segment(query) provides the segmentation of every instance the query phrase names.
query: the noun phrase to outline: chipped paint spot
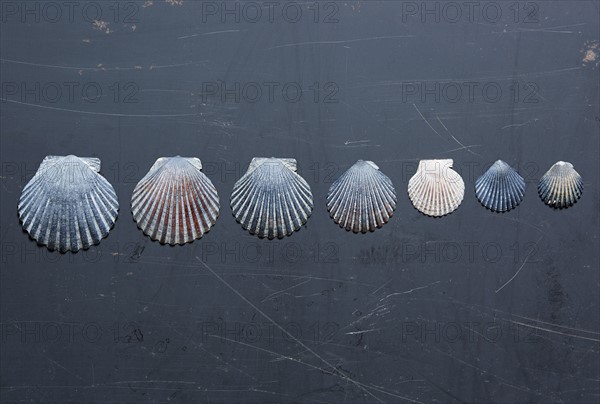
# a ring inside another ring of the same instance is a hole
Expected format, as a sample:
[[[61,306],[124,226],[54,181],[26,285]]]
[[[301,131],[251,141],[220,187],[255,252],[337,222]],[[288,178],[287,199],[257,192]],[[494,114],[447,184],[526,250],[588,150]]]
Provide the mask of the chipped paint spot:
[[[586,42],[581,50],[582,54],[583,54],[582,63],[585,66],[591,65],[597,68],[600,64],[600,42],[596,40],[591,40]]]
[[[107,34],[108,34],[114,31],[111,31],[108,27],[109,23],[101,20],[94,20],[93,24],[93,28],[104,32]]]

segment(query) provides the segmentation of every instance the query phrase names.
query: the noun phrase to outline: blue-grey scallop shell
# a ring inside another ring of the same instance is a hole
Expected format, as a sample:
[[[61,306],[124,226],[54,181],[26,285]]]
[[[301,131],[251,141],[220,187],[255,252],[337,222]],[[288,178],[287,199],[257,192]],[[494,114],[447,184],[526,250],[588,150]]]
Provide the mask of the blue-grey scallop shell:
[[[523,200],[526,185],[524,179],[510,166],[502,160],[497,160],[485,173],[476,180],[475,187],[476,196],[483,206],[495,212],[506,212],[516,207]]]
[[[198,158],[188,158],[176,156],[171,158],[163,157],[158,159],[146,175],[139,181],[133,192],[131,203],[133,217],[142,231],[153,240],[158,241],[162,244],[181,245],[200,238],[215,224],[219,214],[219,199],[217,191],[213,184],[207,176],[201,172],[202,167],[201,162]]]
[[[268,158],[253,158],[246,173],[235,183],[231,197],[231,206],[233,214],[242,227],[260,238],[282,238],[290,235],[306,223],[313,209],[313,200],[310,187],[304,179],[296,173],[296,160],[292,159]]]
[[[583,191],[583,182],[581,177],[573,167],[572,163],[560,161],[552,166],[544,175],[540,180],[538,184],[538,192],[542,200],[546,204],[555,208],[566,208],[573,205],[581,196]]]
[[[366,233],[382,227],[391,217],[396,207],[397,196],[393,185],[390,179],[380,171],[376,164],[370,161],[359,160],[336,180],[330,187],[327,198],[327,208],[332,218],[339,226],[355,233]]]
[[[106,179],[99,174],[101,162],[96,158],[80,158],[69,154],[69,156],[46,156],[35,175],[23,189],[18,206],[18,213],[24,229],[40,245],[45,245],[51,250],[57,250],[63,253],[69,251],[76,252],[81,249],[85,249],[100,242],[102,238],[106,237],[116,220],[119,206],[114,188]]]

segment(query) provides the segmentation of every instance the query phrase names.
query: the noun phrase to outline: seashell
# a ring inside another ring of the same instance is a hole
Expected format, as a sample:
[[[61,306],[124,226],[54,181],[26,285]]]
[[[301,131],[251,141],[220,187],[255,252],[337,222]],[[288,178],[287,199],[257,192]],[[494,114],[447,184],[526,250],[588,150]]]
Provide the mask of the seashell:
[[[296,173],[296,159],[264,158],[253,158],[246,173],[235,183],[231,198],[231,205],[233,214],[242,227],[251,233],[263,238],[273,239],[291,235],[295,231],[299,230],[302,225],[306,223],[312,211],[313,205],[312,193],[309,185],[301,176]]]
[[[497,160],[485,173],[476,180],[475,188],[476,196],[483,206],[495,212],[506,212],[516,207],[523,199],[526,185],[524,179],[515,170],[502,160]]]
[[[380,171],[377,165],[370,161],[359,160],[339,177],[330,187],[327,198],[327,208],[335,223],[349,231],[366,233],[381,227],[388,222],[396,207],[397,196],[394,187],[390,179]]]
[[[18,206],[18,213],[24,229],[40,245],[45,245],[51,250],[57,250],[63,253],[69,251],[76,252],[81,249],[87,249],[92,245],[100,243],[101,239],[107,236],[117,217],[119,205],[115,191],[111,184],[99,174],[101,164],[98,158],[80,158],[69,154],[69,156],[47,156],[40,165],[35,175],[23,189]]]
[[[581,177],[573,167],[572,163],[560,161],[552,166],[544,175],[540,180],[538,184],[538,193],[545,204],[555,208],[566,208],[573,205],[581,196],[583,191],[583,182]]]
[[[408,188],[409,197],[415,208],[424,214],[430,216],[438,217],[446,215],[456,210],[463,200],[464,194],[464,183],[460,175],[452,169],[453,159],[444,159],[442,160],[421,160],[416,173],[409,181]]]
[[[213,184],[207,176],[201,172],[202,167],[201,162],[198,158],[188,158],[177,156],[159,158],[144,177],[140,180],[134,189],[131,202],[133,217],[142,231],[153,240],[158,241],[162,244],[181,245],[202,237],[216,222],[219,212],[219,199],[217,191]]]

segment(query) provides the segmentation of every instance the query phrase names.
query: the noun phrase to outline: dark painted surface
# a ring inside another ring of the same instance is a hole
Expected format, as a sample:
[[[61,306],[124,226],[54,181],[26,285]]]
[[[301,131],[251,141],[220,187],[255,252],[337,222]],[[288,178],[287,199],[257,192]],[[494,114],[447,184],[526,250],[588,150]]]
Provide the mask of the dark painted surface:
[[[40,19],[4,8],[1,39],[2,108],[1,125],[2,186],[1,355],[1,402],[562,402],[591,403],[599,400],[599,127],[599,69],[594,48],[599,38],[598,2],[486,2],[460,6],[461,16],[441,3],[416,4],[408,2],[320,2],[316,23],[313,3],[302,3],[302,17],[294,24],[295,7],[263,3],[260,19],[252,5],[234,14],[219,15],[224,7],[235,10],[235,3],[183,1],[182,5],[155,2],[122,4],[117,16],[112,2],[94,2],[84,13],[92,19],[97,5],[107,26],[83,19],[84,4],[76,1],[72,16],[64,5],[60,17],[40,3]],[[108,238],[88,251],[61,256],[36,246],[22,230],[15,210],[20,192],[46,154],[101,157],[103,175],[115,186],[121,205],[119,218]],[[132,219],[128,204],[134,186],[159,156],[199,156],[221,196],[221,215],[215,227],[201,240],[182,247],[161,246],[141,234]],[[231,216],[228,200],[232,186],[254,156],[295,157],[314,192],[315,209],[305,228],[284,241],[262,241],[244,232]],[[400,199],[392,222],[372,234],[354,236],[336,227],[325,210],[325,195],[332,180],[358,159],[373,159],[394,182]],[[429,219],[413,209],[406,195],[406,185],[421,158],[453,158],[467,185],[465,200],[457,211],[442,219]],[[474,179],[499,157],[518,168],[527,181],[526,197],[518,209],[502,215],[488,212],[473,195]],[[571,209],[556,211],[544,206],[537,195],[536,180],[557,160],[571,161],[585,180],[583,198]],[[214,90],[219,81],[230,90],[240,87],[240,98]],[[293,102],[298,86],[303,90],[301,100]],[[257,86],[264,94],[252,103]]]

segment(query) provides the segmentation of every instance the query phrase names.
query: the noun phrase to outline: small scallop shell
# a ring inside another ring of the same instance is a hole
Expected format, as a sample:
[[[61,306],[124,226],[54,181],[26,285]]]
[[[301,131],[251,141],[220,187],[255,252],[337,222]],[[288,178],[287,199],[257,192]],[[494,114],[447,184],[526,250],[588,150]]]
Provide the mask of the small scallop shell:
[[[555,208],[566,208],[573,205],[581,196],[583,191],[583,182],[581,177],[573,167],[572,163],[560,161],[552,166],[544,175],[540,180],[538,184],[538,193],[545,204]]]
[[[380,228],[389,221],[396,207],[396,192],[390,179],[380,171],[377,165],[370,161],[359,160],[336,180],[330,187],[327,198],[327,208],[333,220],[348,231],[365,233]]]
[[[46,156],[32,180],[23,188],[18,207],[18,211],[23,227],[38,244],[47,246],[51,250],[57,250],[63,253],[69,251],[76,252],[81,249],[87,249],[92,245],[100,243],[101,239],[107,236],[117,217],[119,207],[115,190],[109,182],[99,174],[101,161],[96,158],[80,158],[69,154],[69,156]]]
[[[526,185],[524,180],[515,170],[502,160],[498,160],[481,176],[476,180],[475,189],[477,198],[484,207],[496,212],[506,212],[516,207],[523,199]]]
[[[231,205],[233,214],[242,227],[251,233],[263,238],[273,239],[291,235],[295,231],[299,230],[302,225],[306,223],[312,211],[313,201],[310,187],[304,179],[296,173],[296,160],[292,159],[268,158],[253,158],[246,173],[235,183],[231,198]]]
[[[219,197],[216,189],[208,177],[201,172],[202,167],[200,159],[176,156],[168,158],[164,157],[158,159],[147,174],[139,182],[134,189],[131,202],[133,217],[142,231],[153,240],[158,241],[162,244],[181,245],[202,237],[216,222],[219,212]]]
[[[453,159],[444,159],[442,160],[421,160],[416,173],[409,181],[408,188],[409,197],[415,208],[424,214],[430,216],[438,217],[446,215],[456,210],[463,200],[464,194],[464,183],[460,175],[452,169]]]

